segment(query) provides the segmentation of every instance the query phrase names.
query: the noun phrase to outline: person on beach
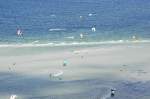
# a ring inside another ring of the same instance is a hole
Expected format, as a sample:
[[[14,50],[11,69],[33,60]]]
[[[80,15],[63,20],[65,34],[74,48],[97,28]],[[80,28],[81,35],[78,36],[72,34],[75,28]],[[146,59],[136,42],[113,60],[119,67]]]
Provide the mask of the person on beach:
[[[68,62],[69,61],[65,60],[63,62],[63,66],[67,66]]]

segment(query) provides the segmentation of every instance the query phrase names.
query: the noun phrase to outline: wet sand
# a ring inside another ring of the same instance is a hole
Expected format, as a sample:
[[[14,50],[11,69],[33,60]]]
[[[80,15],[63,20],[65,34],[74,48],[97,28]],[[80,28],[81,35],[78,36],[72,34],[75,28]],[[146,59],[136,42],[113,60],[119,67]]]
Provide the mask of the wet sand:
[[[0,48],[0,99],[9,99],[10,95],[15,94],[19,97],[16,99],[111,99],[109,96],[111,87],[116,89],[115,99],[150,99],[149,91],[150,93],[150,53],[149,55],[150,47],[150,43],[137,43],[135,44],[108,45],[98,46],[88,46],[60,47],[12,47]],[[63,74],[57,77],[50,77],[50,75],[58,72],[63,70]],[[66,66],[62,66],[64,61],[68,61],[67,62]]]

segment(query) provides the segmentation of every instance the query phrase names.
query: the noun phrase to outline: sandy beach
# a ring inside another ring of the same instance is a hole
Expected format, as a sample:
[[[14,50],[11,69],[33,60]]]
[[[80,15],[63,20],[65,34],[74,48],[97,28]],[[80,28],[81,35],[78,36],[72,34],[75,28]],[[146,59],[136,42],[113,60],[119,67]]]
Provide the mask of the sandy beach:
[[[110,89],[115,87],[116,93],[113,99],[150,99],[150,63],[150,43],[133,43],[131,44],[121,44],[84,46],[80,46],[52,47],[3,47],[0,48],[0,99],[9,99],[10,95],[15,94],[18,96],[17,99],[110,99]],[[60,75],[54,77],[53,75],[58,73],[61,71]],[[65,66],[63,66],[63,61],[67,62]]]

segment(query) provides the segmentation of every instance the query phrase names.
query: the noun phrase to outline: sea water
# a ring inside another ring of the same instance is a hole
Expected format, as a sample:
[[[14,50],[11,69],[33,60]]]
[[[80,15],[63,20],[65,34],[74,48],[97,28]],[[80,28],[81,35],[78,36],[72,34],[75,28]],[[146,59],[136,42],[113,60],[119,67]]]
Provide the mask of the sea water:
[[[123,43],[130,42],[134,41],[132,36],[136,36],[136,41],[141,42],[150,42],[150,0],[43,0],[0,0],[0,47],[15,46],[54,46],[77,45],[99,44],[116,43]],[[17,29],[21,30],[23,34],[22,36],[17,36]],[[93,26],[96,31],[92,31]],[[84,35],[80,38],[80,34]]]

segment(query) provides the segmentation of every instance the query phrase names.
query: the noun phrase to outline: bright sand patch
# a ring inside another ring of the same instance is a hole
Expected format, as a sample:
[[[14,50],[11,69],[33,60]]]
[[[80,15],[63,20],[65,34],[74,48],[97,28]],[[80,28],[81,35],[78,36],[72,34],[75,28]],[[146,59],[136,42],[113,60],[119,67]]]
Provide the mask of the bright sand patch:
[[[42,48],[37,47],[35,48],[1,48],[0,51],[1,55],[0,56],[0,71],[3,75],[0,78],[1,81],[9,81],[11,76],[4,74],[12,74],[23,75],[16,78],[15,77],[10,80],[9,84],[14,84],[13,81],[19,83],[18,81],[22,81],[28,79],[36,78],[36,80],[46,80],[46,84],[50,81],[62,82],[63,81],[68,82],[80,80],[93,79],[107,80],[112,81],[125,80],[133,82],[140,81],[146,82],[150,80],[150,53],[149,55],[150,48],[150,44],[127,44],[123,45],[106,46],[82,47],[69,47],[63,48],[59,47],[55,48],[50,47]],[[79,83],[67,84],[55,85],[52,94],[70,94],[84,92],[89,89],[97,88],[98,86],[94,86],[85,85],[85,86]],[[49,87],[49,83],[47,88],[41,87],[41,90],[36,89],[36,93],[40,92],[45,97],[50,91]],[[50,78],[50,73],[56,74],[61,72],[60,79],[54,77]],[[1,89],[0,94],[5,93],[7,97],[8,93],[2,90]],[[65,85],[70,89],[74,88],[74,90],[65,90]],[[67,61],[67,65],[63,66],[64,60]],[[29,83],[34,84],[35,82],[31,80]],[[25,97],[23,93],[19,93],[21,94]],[[47,99],[46,97],[42,99]],[[5,85],[7,89],[7,85]],[[39,85],[42,86],[42,84]]]

